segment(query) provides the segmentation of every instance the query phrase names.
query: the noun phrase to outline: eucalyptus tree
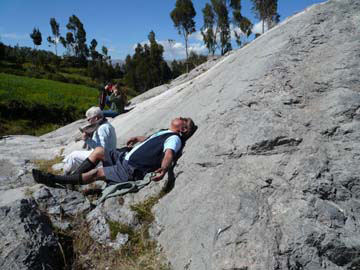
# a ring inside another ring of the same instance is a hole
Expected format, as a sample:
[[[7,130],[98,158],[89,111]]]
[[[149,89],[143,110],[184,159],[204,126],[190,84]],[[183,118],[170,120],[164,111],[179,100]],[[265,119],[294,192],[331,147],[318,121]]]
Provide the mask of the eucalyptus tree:
[[[42,41],[42,36],[40,31],[39,28],[34,28],[32,32],[31,34],[30,32],[30,36],[34,44],[34,48],[36,48],[41,45]]]
[[[108,55],[108,51],[107,47],[103,46],[102,47],[102,52],[105,57],[109,56]]]
[[[178,30],[179,35],[183,35],[185,42],[186,58],[188,61],[188,41],[189,35],[195,32],[195,24],[194,17],[196,16],[196,12],[193,6],[193,4],[191,0],[176,0],[175,8],[171,11],[170,16],[174,23],[174,25]]]
[[[279,16],[277,13],[277,0],[252,0],[253,5],[252,9],[255,15],[258,19],[262,21],[262,33],[264,33],[265,27],[265,23],[266,21],[268,25],[274,20],[279,20]]]
[[[104,61],[107,63],[110,59],[111,58],[108,54],[108,48],[106,46],[102,46],[102,52]]]
[[[169,67],[163,57],[164,48],[161,44],[157,43],[156,38],[154,31],[150,31],[148,35],[148,42],[143,45],[139,43],[136,47],[134,55],[132,57],[128,55],[125,62],[125,71],[124,80],[129,87],[133,88],[136,92],[140,93],[144,92],[149,89],[169,81],[172,77],[171,71]]]
[[[213,55],[215,54],[217,42],[216,41],[216,30],[214,29],[215,19],[215,15],[212,7],[208,2],[202,10],[203,14],[204,24],[202,28],[201,29],[201,33],[205,44],[209,52]],[[175,65],[177,64],[176,62]]]
[[[266,22],[268,26],[268,29],[270,29],[277,25],[280,21],[280,14],[277,13],[275,14],[269,18],[268,18]]]
[[[211,0],[212,7],[214,11],[216,19],[215,19],[217,23],[216,28],[216,34],[218,33],[220,40],[221,55],[224,55],[228,50],[229,52],[232,48],[231,43],[231,35],[229,19],[229,13],[227,5],[227,0]]]
[[[97,60],[99,58],[99,54],[96,50],[96,48],[98,44],[96,40],[97,39],[92,39],[90,43],[90,55],[93,61]]]
[[[150,64],[151,62],[150,70],[152,70],[153,78],[152,77],[153,86],[156,86],[164,83],[169,81],[172,77],[171,71],[163,56],[164,51],[164,47],[160,44],[156,42],[155,34],[154,31],[151,31],[148,36],[148,38],[150,45]]]
[[[57,44],[60,40],[59,41],[60,37],[59,25],[54,17],[50,19],[50,24],[53,36],[54,37],[48,36],[47,41],[52,44],[54,45],[55,49],[55,53],[57,56]]]
[[[86,44],[86,32],[82,23],[78,17],[74,15],[73,14],[70,18],[69,16],[69,21],[67,25],[66,26],[68,30],[72,31],[72,33],[74,41],[74,48],[75,56],[84,62],[86,61],[86,57],[89,56],[89,50]]]
[[[245,36],[248,37],[251,35],[253,25],[249,19],[245,17],[241,14],[241,0],[230,0],[230,7],[232,8],[233,12],[232,11],[233,17],[233,24],[238,27]],[[235,30],[234,29],[234,33],[236,40],[237,46],[241,46],[241,33],[239,33]]]
[[[67,32],[65,38],[61,36],[59,39],[61,44],[62,44],[67,51],[67,54],[68,56],[76,54],[75,53],[75,40],[72,32]]]

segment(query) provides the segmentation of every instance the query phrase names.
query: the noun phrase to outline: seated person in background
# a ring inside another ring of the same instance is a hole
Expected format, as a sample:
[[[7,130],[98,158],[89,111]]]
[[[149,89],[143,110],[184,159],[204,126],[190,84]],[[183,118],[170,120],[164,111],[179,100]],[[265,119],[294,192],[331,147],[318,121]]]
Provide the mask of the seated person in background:
[[[134,148],[129,152],[122,152],[118,150],[111,151],[107,157],[102,147],[97,147],[85,161],[81,165],[75,174],[69,175],[54,175],[49,173],[45,173],[39,170],[33,169],[32,173],[35,181],[42,184],[53,185],[54,183],[65,184],[80,184],[78,185],[88,184],[97,180],[102,180],[109,184],[111,184],[142,179],[149,172],[156,172],[151,181],[158,181],[162,179],[171,167],[174,160],[175,162],[181,153],[187,139],[191,137],[197,128],[191,118],[184,118],[180,117],[172,120],[168,130],[162,130],[149,137],[140,136],[131,138],[128,142],[128,147]],[[104,167],[100,168],[95,168],[99,161],[103,161]],[[134,147],[136,143],[141,143]]]
[[[115,117],[120,114],[124,112],[124,108],[127,100],[125,92],[120,90],[121,85],[122,84],[118,83],[114,86],[110,85],[105,86],[106,91],[111,91],[112,93],[109,98],[109,100],[111,104],[110,110],[104,110],[103,113],[104,117]]]
[[[92,107],[86,111],[86,115],[89,125],[81,130],[82,132],[82,138],[91,150],[89,151],[75,151],[66,156],[64,160],[64,173],[69,174],[75,171],[81,164],[85,160],[86,160],[96,147],[103,147],[107,154],[112,150],[116,150],[116,135],[114,127],[104,118],[103,114],[99,107]]]
[[[109,96],[107,95],[111,95],[112,84],[109,83],[104,86],[106,87],[100,87],[99,92],[99,107],[102,111],[104,109],[105,105],[111,106],[111,103],[109,101]]]

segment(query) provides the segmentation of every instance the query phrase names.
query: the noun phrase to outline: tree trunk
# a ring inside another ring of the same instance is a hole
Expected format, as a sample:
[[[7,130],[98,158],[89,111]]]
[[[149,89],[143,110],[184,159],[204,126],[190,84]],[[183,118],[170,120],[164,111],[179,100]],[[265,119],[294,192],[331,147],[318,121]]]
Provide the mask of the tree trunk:
[[[186,57],[186,73],[190,72],[189,71],[188,62],[188,37],[185,33],[185,41]]]

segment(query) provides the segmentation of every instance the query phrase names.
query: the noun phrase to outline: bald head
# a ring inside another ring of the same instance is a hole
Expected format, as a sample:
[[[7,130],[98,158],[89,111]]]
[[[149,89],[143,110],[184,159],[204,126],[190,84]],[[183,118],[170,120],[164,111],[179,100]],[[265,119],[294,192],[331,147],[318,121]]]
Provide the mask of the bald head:
[[[179,117],[172,120],[170,126],[170,130],[181,134],[182,138],[183,138],[186,140],[192,136],[195,131],[197,127],[191,118],[190,118]]]

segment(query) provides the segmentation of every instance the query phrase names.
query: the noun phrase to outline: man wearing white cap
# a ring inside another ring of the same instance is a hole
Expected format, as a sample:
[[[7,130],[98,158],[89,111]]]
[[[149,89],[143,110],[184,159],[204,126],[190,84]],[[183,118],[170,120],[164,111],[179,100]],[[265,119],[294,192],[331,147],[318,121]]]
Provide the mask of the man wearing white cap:
[[[104,148],[106,153],[116,149],[116,135],[114,127],[104,118],[103,113],[99,107],[92,107],[86,111],[86,117],[89,124],[88,128],[82,130],[82,140],[88,145],[91,150],[87,151],[75,151],[66,156],[64,160],[64,173],[69,174],[75,171],[80,165],[92,152],[95,148],[100,146]],[[89,135],[92,134],[92,136]]]

